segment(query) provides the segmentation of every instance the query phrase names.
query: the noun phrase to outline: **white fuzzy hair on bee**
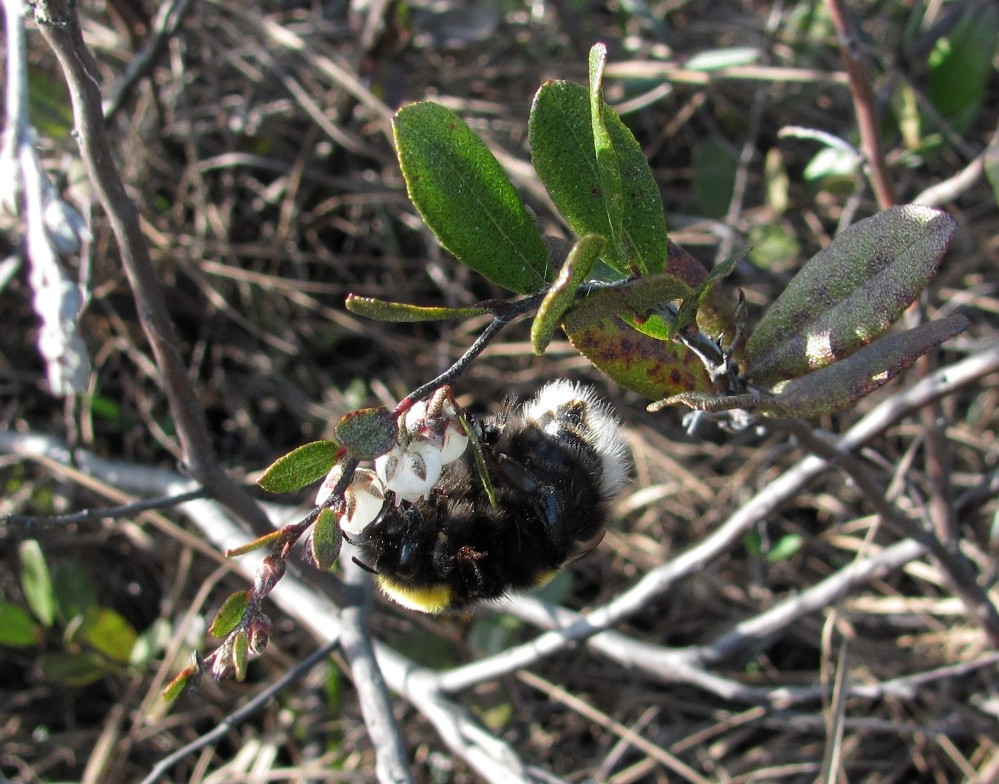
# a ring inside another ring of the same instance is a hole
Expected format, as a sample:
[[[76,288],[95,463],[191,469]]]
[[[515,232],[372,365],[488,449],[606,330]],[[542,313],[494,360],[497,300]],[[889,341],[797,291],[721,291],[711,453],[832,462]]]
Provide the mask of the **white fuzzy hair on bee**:
[[[621,433],[621,424],[608,404],[599,398],[594,388],[572,381],[561,379],[546,384],[522,409],[522,417],[556,439],[568,428],[599,456],[602,468],[599,484],[600,494],[606,500],[610,500],[620,492],[627,482],[630,469],[630,451]],[[578,408],[579,415],[569,422],[558,412],[570,410],[573,406]]]

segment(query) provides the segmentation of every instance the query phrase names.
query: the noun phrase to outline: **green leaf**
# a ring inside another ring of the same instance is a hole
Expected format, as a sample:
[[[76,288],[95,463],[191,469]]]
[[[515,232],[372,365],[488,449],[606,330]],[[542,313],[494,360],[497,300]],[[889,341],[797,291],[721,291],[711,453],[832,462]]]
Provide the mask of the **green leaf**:
[[[70,98],[65,82],[48,71],[37,67],[31,67],[28,71],[28,96],[29,122],[42,137],[58,139],[69,137],[74,128],[74,120]]]
[[[167,702],[171,702],[179,696],[193,679],[197,680],[199,675],[198,669],[192,665],[189,665],[169,682],[161,692],[162,699]]]
[[[431,101],[407,105],[397,112],[393,124],[398,156],[409,197],[442,245],[460,261],[498,285],[518,293],[533,293],[541,290],[551,273],[547,252],[531,217],[498,162],[486,146],[455,113]]]
[[[737,253],[721,262],[712,269],[703,283],[691,294],[684,298],[667,334],[667,338],[671,339],[682,330],[696,325],[697,315],[718,281],[726,277],[732,273],[739,261],[745,257],[745,253]]]
[[[581,85],[563,81],[552,81],[543,85],[535,95],[529,122],[529,136],[533,164],[553,201],[574,231],[580,236],[595,234],[609,238],[616,236],[609,217],[613,212],[613,196],[602,181],[596,155],[589,90]],[[665,263],[667,234],[661,196],[642,149],[631,132],[613,109],[605,105],[602,120],[616,155],[623,200],[623,215],[620,233],[627,269],[614,265],[621,253],[606,251],[602,258],[622,275],[645,275],[661,272]]]
[[[767,311],[747,341],[745,356],[747,377],[757,386],[769,386],[779,381],[794,378],[847,356],[880,335],[923,290],[939,263],[957,226],[953,219],[944,212],[920,205],[903,205],[886,210],[849,227],[807,263]]]
[[[987,85],[996,72],[993,62],[999,37],[999,10],[994,3],[982,3],[971,9],[961,11],[958,20],[949,33],[939,39],[929,57],[929,93],[932,103],[958,134],[963,133],[973,122],[985,97]]]
[[[586,235],[579,240],[570,252],[563,265],[556,280],[548,291],[539,307],[531,328],[531,343],[535,354],[539,355],[543,354],[564,314],[574,301],[579,287],[586,281],[606,242],[603,237],[596,235]]]
[[[606,59],[606,46],[598,43],[591,48],[589,56],[589,95],[591,128],[598,178],[607,211],[608,239],[608,263],[621,272],[627,269],[627,263],[621,258],[622,244],[621,235],[624,209],[621,176],[616,153],[605,123],[605,106],[602,89],[602,82]]]
[[[565,332],[573,346],[601,371],[626,388],[652,399],[677,392],[695,390],[707,392],[711,390],[711,384],[702,362],[682,344],[668,342],[643,335],[616,317],[607,317],[576,330],[564,323]]]
[[[82,617],[88,609],[98,603],[98,588],[95,578],[87,566],[78,560],[71,559],[57,565],[53,574],[53,589],[59,617],[66,623],[77,617]]]
[[[620,316],[636,322],[645,322],[653,312],[665,303],[682,300],[692,294],[691,288],[678,278],[668,274],[659,274],[631,280],[619,285],[602,289],[590,294],[569,310],[564,319],[566,328],[575,332],[609,317]],[[661,340],[669,339],[665,334],[660,335],[653,331],[651,336]]]
[[[218,638],[225,637],[234,629],[241,620],[249,603],[250,591],[238,591],[228,596],[219,609],[209,629],[211,635]]]
[[[349,294],[346,300],[346,308],[351,312],[375,320],[401,323],[445,320],[450,319],[464,319],[488,313],[488,309],[481,307],[450,308],[446,307],[426,307]]]
[[[67,686],[76,687],[86,686],[99,680],[111,671],[108,665],[97,656],[89,653],[74,653],[59,652],[41,656],[38,665],[42,674],[46,679],[60,683]]]
[[[964,316],[951,317],[925,323],[905,332],[886,335],[859,350],[849,357],[833,363],[801,377],[777,384],[770,393],[749,393],[730,396],[695,392],[677,394],[648,406],[648,411],[657,411],[674,404],[683,404],[695,409],[716,412],[740,408],[755,411],[765,416],[811,418],[828,415],[848,406],[882,386],[914,363],[918,357],[966,329],[970,324]]]
[[[334,431],[337,438],[352,456],[360,460],[372,460],[392,449],[398,439],[398,424],[396,418],[385,409],[381,407],[362,409],[348,413],[339,420]]]
[[[685,70],[708,72],[733,67],[749,65],[760,61],[761,50],[756,47],[731,47],[729,48],[702,51],[696,54],[685,63]]]
[[[774,564],[788,560],[800,551],[804,545],[804,537],[797,534],[786,534],[779,539],[766,553],[766,559],[768,563]]]
[[[817,152],[806,166],[802,174],[804,181],[833,193],[852,193],[856,187],[858,174],[863,161],[852,150],[838,146],[827,146]]]
[[[337,522],[337,516],[328,508],[324,508],[320,512],[312,529],[308,544],[308,549],[314,564],[319,570],[328,570],[335,562],[339,554],[342,543],[342,537]]]
[[[44,638],[44,632],[35,622],[31,615],[20,607],[11,602],[0,602],[0,646],[21,647],[29,647],[39,645]]]
[[[28,540],[22,542],[19,548],[21,570],[21,587],[28,606],[44,627],[49,628],[53,625],[56,615],[56,605],[51,577],[45,557],[37,540]]]
[[[233,665],[233,677],[237,682],[241,682],[245,680],[247,672],[248,655],[249,645],[249,639],[246,631],[242,630],[235,634],[231,646],[231,661]]]
[[[82,624],[77,627],[73,636],[75,640],[81,642],[114,662],[126,664],[130,661],[133,648],[137,639],[137,633],[130,623],[115,610],[105,607],[91,607],[84,615]]]
[[[340,448],[334,441],[320,440],[303,445],[283,456],[270,465],[257,481],[258,486],[270,493],[286,493],[302,488],[324,477],[334,465]]]
[[[911,365],[923,354],[968,328],[970,322],[963,316],[958,316],[927,322],[905,332],[888,334],[859,350],[850,357],[803,376],[779,384],[773,388],[774,398],[765,401],[759,408],[760,412],[768,415],[813,418],[829,414],[848,406],[885,384]]]

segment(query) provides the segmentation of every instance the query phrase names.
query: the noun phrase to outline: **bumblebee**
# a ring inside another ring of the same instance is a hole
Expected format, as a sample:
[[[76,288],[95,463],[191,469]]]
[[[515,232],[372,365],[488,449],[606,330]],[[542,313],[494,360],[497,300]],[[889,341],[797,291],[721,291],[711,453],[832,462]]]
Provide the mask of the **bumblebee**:
[[[383,592],[405,607],[428,613],[455,611],[514,592],[540,587],[550,581],[560,569],[595,548],[603,537],[608,504],[626,484],[630,465],[629,453],[613,411],[590,388],[566,381],[551,382],[521,408],[480,421],[480,442],[497,504],[491,504],[470,450],[445,467],[440,480],[426,498],[389,505],[374,522],[347,538],[361,550],[357,562],[375,574]]]

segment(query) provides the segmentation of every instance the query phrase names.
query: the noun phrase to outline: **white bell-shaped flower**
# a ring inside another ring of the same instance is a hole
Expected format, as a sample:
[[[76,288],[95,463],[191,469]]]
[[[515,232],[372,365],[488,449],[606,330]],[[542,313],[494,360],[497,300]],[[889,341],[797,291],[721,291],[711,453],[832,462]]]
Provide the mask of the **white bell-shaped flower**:
[[[440,448],[429,441],[412,441],[404,446],[398,446],[386,454],[376,458],[375,469],[385,488],[394,492],[398,503],[403,500],[413,502],[428,495],[441,476],[443,465]]]
[[[357,534],[378,517],[384,505],[385,497],[383,485],[375,472],[369,469],[357,468],[344,494],[344,512],[339,519],[340,528],[349,534]],[[327,502],[343,474],[343,464],[337,464],[331,470],[318,490],[315,502],[317,506],[321,506]]]
[[[428,401],[419,401],[405,413],[405,429],[410,438],[422,440],[435,445],[441,452],[442,463],[445,465],[459,458],[467,448],[468,438],[457,418],[457,411],[451,401],[446,401],[438,408],[436,418],[430,415]]]

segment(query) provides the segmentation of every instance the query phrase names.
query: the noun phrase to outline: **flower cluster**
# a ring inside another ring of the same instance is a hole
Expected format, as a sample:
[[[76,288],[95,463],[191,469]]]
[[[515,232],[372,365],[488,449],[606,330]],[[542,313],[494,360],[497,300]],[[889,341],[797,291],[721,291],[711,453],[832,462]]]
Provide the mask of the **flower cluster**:
[[[427,401],[416,402],[405,414],[400,424],[398,441],[392,449],[375,460],[374,469],[357,468],[345,492],[344,509],[338,522],[342,531],[349,535],[357,535],[380,515],[386,499],[386,491],[392,491],[397,507],[402,501],[413,502],[428,496],[441,477],[444,466],[461,457],[468,445],[468,437],[463,428],[449,388],[443,388]],[[316,505],[323,506],[344,474],[342,464],[337,464],[328,474],[317,492]]]

